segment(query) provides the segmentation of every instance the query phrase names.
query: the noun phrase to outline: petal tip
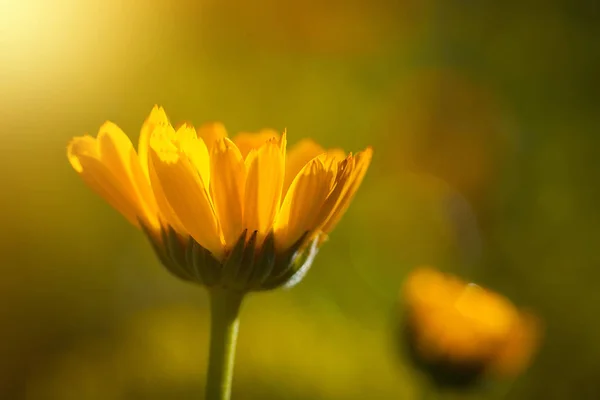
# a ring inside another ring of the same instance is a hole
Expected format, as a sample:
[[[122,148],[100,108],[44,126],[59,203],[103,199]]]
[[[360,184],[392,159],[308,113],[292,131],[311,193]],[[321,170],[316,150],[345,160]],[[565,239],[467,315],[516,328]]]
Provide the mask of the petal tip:
[[[73,168],[79,173],[83,172],[83,167],[79,159],[80,155],[96,156],[97,148],[96,149],[97,144],[96,139],[86,133],[82,136],[78,136],[74,137],[68,142],[66,150],[68,159]]]
[[[159,105],[155,104],[150,112],[149,117],[149,119],[154,120],[166,120],[167,118],[166,113],[163,107]]]

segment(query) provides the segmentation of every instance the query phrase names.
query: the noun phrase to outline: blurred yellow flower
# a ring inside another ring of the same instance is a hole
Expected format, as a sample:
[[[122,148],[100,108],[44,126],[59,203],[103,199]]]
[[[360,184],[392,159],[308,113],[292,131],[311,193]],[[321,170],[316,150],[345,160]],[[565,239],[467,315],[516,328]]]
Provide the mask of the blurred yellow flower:
[[[531,315],[521,312],[505,297],[430,268],[423,267],[414,270],[405,283],[402,294],[407,313],[406,330],[410,352],[417,365],[431,375],[434,381],[439,384],[460,386],[472,384],[485,374],[500,376],[515,376],[527,367],[538,344],[540,336],[540,328],[538,320]]]
[[[102,125],[96,138],[87,135],[75,138],[68,144],[68,160],[85,182],[131,222],[146,232],[162,262],[179,277],[211,286],[232,287],[239,290],[269,289],[289,282],[307,269],[319,246],[343,215],[360,184],[370,163],[372,152],[369,148],[352,156],[338,149],[326,151],[310,139],[303,140],[286,153],[286,134],[268,130],[257,133],[242,133],[230,140],[224,127],[218,123],[206,124],[197,129],[187,123],[174,128],[169,122],[163,109],[156,106],[142,127],[137,152],[124,132],[110,121]]]

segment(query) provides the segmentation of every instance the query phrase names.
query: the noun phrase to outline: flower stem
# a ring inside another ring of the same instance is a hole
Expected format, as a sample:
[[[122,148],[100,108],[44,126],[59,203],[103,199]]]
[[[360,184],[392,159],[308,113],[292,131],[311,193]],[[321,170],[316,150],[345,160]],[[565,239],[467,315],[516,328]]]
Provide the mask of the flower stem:
[[[206,386],[206,400],[230,400],[236,344],[239,322],[239,311],[244,294],[238,292],[221,289],[214,289],[209,292],[211,313],[210,345]]]

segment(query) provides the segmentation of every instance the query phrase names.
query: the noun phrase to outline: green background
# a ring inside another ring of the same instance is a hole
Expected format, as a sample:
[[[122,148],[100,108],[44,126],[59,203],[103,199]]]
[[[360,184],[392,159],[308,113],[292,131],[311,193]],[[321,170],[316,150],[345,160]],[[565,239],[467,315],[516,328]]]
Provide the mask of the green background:
[[[399,287],[412,267],[427,264],[469,278],[508,295],[515,303],[533,310],[545,321],[545,341],[532,367],[515,381],[481,394],[484,398],[535,399],[592,399],[600,397],[599,292],[599,170],[599,6],[593,1],[535,1],[349,0],[345,1],[207,0],[196,2],[150,2],[6,0],[0,6],[0,399],[202,399],[208,334],[207,297],[203,289],[176,280],[159,265],[144,237],[82,183],[66,159],[66,144],[72,136],[95,132],[107,118],[118,124],[136,141],[141,124],[155,103],[164,106],[172,121],[222,121],[232,133],[270,127],[288,131],[289,144],[311,136],[325,146],[355,151],[373,145],[374,161],[349,211],[325,245],[306,279],[293,290],[254,295],[244,303],[233,399],[418,399],[427,384],[394,349],[394,327]]]

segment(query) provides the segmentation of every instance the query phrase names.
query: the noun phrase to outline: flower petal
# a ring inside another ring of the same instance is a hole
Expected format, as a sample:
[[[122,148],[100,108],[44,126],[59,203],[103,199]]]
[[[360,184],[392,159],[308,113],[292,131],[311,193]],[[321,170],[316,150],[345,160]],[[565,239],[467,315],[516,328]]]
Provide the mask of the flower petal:
[[[174,138],[175,134],[162,107],[155,106],[147,119],[142,126],[138,143],[138,152],[141,165],[149,179],[151,188],[160,214],[160,218],[163,224],[170,225],[180,234],[188,234],[167,200],[153,165],[149,158],[150,144],[150,138],[154,130],[170,131],[170,135]]]
[[[282,153],[285,143],[274,138],[265,143],[257,150],[252,150],[248,155],[245,161],[247,173],[244,202],[244,227],[250,232],[258,230],[257,244],[261,244],[264,237],[271,229],[280,204],[282,191],[284,170],[284,161]]]
[[[280,137],[279,133],[273,130],[265,129],[255,133],[251,133],[243,132],[236,135],[233,139],[233,141],[241,152],[243,158],[246,159],[251,150],[260,148],[266,142],[273,138],[278,138]]]
[[[330,191],[331,180],[328,176],[328,172],[320,159],[316,158],[304,166],[292,183],[286,195],[274,226],[275,236],[277,248],[282,250],[290,247],[306,232],[314,230],[317,226],[319,213]]]
[[[174,143],[168,132],[156,130],[152,134],[150,140],[150,158],[164,194],[168,202],[186,230],[199,244],[207,249],[218,258],[222,257],[223,249],[219,227],[207,189],[198,170],[188,155],[195,151],[185,147],[185,143]]]
[[[354,157],[350,155],[341,161],[338,161],[339,154],[332,152],[319,156],[323,161],[329,176],[333,183],[332,188],[325,202],[318,218],[321,229],[324,233],[329,233],[344,213],[365,174],[371,159],[372,150],[369,148],[364,151],[359,153]],[[324,234],[322,238],[327,238]]]
[[[163,108],[155,105],[150,114],[142,126],[138,142],[138,154],[141,166],[146,176],[149,176],[148,165],[148,161],[149,140],[151,133],[157,125],[165,126],[170,125],[166,114]]]
[[[75,171],[81,173],[85,170],[79,159],[82,155],[95,158],[99,158],[99,153],[96,139],[87,134],[83,136],[73,138],[69,143],[67,147],[67,153],[68,159]]]
[[[121,186],[119,182],[112,173],[100,160],[97,140],[88,135],[80,137],[75,137],[69,144],[67,150],[68,158],[71,164],[87,185],[102,197],[114,208],[118,211],[131,223],[135,226],[139,226],[136,207]]]
[[[203,140],[197,136],[196,132],[192,126],[188,124],[184,124],[176,131],[176,142],[179,148],[189,159],[199,173],[206,188],[208,188],[210,183],[210,160],[207,147]]]
[[[327,155],[318,156],[322,161],[331,179],[331,189],[318,217],[319,223],[321,226],[328,220],[335,208],[347,187],[348,187],[347,183],[351,176],[352,171],[354,167],[354,159],[351,155],[340,161]]]
[[[349,172],[350,174],[343,184],[343,188],[337,195],[339,196],[327,219],[321,228],[323,232],[328,233],[332,231],[335,226],[339,221],[347,209],[350,203],[362,181],[370,164],[372,157],[372,149],[369,147],[363,151],[356,154]]]
[[[286,158],[284,186],[283,192],[286,193],[293,180],[309,161],[321,154],[326,152],[321,146],[311,139],[304,139],[292,146],[288,152]]]
[[[165,224],[171,226],[177,232],[183,235],[189,235],[189,234],[168,201],[161,184],[155,169],[154,164],[150,158],[149,163],[149,176],[152,188],[157,204],[163,225]]]
[[[149,183],[148,179],[142,168],[138,157],[129,138],[118,126],[111,122],[107,122],[100,127],[97,139],[100,159],[104,165],[108,168],[119,182],[124,191],[137,208],[137,215],[149,226],[154,228],[158,226],[157,211],[157,207]]]
[[[243,230],[243,209],[246,174],[246,170],[243,158],[239,150],[231,140],[224,138],[216,142],[211,153],[211,178],[210,191],[215,207],[216,212],[222,229],[225,242],[228,247],[234,246]]]

